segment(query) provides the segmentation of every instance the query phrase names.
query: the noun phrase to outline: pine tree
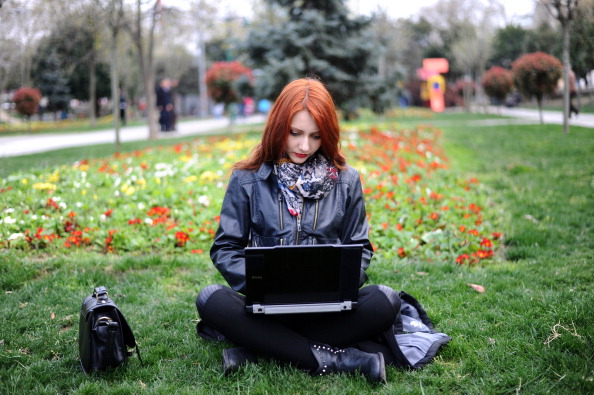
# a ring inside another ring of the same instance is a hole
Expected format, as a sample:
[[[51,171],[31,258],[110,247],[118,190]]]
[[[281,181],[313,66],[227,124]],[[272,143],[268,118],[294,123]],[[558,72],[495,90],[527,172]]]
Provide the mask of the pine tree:
[[[42,59],[37,65],[34,76],[35,85],[48,100],[47,111],[63,111],[68,109],[69,102],[71,98],[68,83],[68,79],[64,74],[59,55],[55,51],[51,51],[42,57]]]
[[[274,100],[286,84],[295,79],[307,76],[318,77],[326,85],[333,96],[337,106],[342,109],[346,116],[353,113],[358,106],[371,105],[371,83],[377,75],[374,59],[375,47],[368,28],[371,19],[363,17],[351,18],[344,0],[317,1],[313,0],[268,0],[270,7],[280,7],[286,18],[283,24],[268,25],[253,28],[246,43],[247,52],[252,62],[252,69],[258,69],[256,93],[261,97]]]

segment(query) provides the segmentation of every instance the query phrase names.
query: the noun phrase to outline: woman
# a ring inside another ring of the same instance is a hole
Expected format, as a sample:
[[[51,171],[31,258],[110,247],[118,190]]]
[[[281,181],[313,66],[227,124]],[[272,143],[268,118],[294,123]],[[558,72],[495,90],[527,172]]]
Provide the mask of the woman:
[[[368,236],[368,226],[359,173],[348,165],[340,149],[339,126],[333,99],[320,81],[307,78],[293,81],[284,88],[272,108],[260,143],[246,159],[234,165],[220,215],[220,224],[211,251],[212,261],[231,287],[211,285],[201,291],[196,302],[201,321],[198,327],[199,333],[205,337],[208,332],[220,334],[241,348],[223,350],[225,374],[234,371],[247,360],[254,360],[254,354],[267,356],[291,364],[315,374],[361,371],[372,382],[385,382],[384,351],[364,352],[352,346],[379,336],[391,328],[399,312],[400,300],[395,291],[385,286],[372,285],[359,289],[358,309],[341,313],[258,316],[245,312],[243,293],[245,289],[244,248],[248,246],[269,246],[287,244],[362,244],[364,248],[361,263],[360,286],[367,280],[365,271],[369,266],[373,251]]]

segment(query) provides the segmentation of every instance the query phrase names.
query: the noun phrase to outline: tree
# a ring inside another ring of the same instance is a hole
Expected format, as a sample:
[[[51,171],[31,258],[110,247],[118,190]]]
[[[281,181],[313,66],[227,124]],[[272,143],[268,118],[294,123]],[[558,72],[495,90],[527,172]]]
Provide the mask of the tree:
[[[486,94],[490,97],[497,100],[500,105],[512,90],[514,86],[513,77],[513,72],[498,66],[494,66],[485,72],[482,79],[482,84]]]
[[[95,123],[98,105],[97,97],[109,96],[109,75],[107,71],[108,65],[100,61],[100,56],[98,45],[99,40],[98,23],[91,23],[92,5],[87,5],[86,8],[62,16],[52,28],[50,34],[43,38],[39,44],[34,62],[37,70],[40,70],[39,65],[49,53],[53,53],[60,58],[61,71],[66,79],[70,94],[77,99],[89,101],[89,119],[91,126]],[[101,14],[97,14],[92,17],[98,19]]]
[[[120,150],[121,143],[120,140],[120,132],[121,118],[120,120],[119,97],[121,88],[119,85],[119,71],[117,57],[117,47],[120,34],[124,21],[124,15],[123,0],[111,0],[108,2],[99,4],[107,22],[110,33],[110,66],[111,88],[112,110],[115,134],[115,148],[116,152]]]
[[[510,68],[512,61],[524,54],[529,52],[528,47],[530,39],[530,31],[521,26],[510,24],[496,31],[495,35],[492,42],[492,53],[488,65],[491,66],[499,66],[505,68]]]
[[[38,89],[31,88],[27,87],[22,87],[15,92],[13,96],[13,101],[15,104],[17,112],[24,116],[28,119],[29,129],[31,128],[30,123],[31,116],[36,113],[37,113],[38,109],[39,103],[42,97]]]
[[[52,112],[61,111],[67,111],[71,97],[68,85],[68,79],[65,73],[61,58],[54,49],[42,57],[33,71],[35,85],[48,100],[47,110]]]
[[[570,61],[577,80],[583,79],[588,87],[592,87],[592,81],[589,79],[590,71],[594,69],[594,40],[591,38],[594,37],[594,18],[592,17],[594,13],[594,0],[580,4],[576,10],[570,33]],[[593,103],[592,89],[587,89],[590,94],[590,102]],[[578,88],[578,103],[581,98],[579,94],[580,90]]]
[[[306,76],[317,76],[325,83],[332,94],[337,106],[343,110],[345,114],[354,113],[355,109],[367,100],[369,95],[366,89],[369,78],[377,74],[375,58],[376,49],[368,28],[370,19],[361,17],[352,19],[343,0],[317,1],[269,0],[284,10],[285,22],[280,26],[264,24],[253,26],[245,45],[247,53],[252,63],[247,65],[260,70],[256,83],[256,92],[259,97],[274,99],[286,84],[292,80]]]
[[[241,77],[245,75],[251,82],[252,78],[252,71],[241,63],[233,61],[234,62],[217,62],[206,72],[206,83],[208,88],[208,92],[211,98],[217,103],[221,103],[228,104],[238,102],[240,97],[236,87],[236,82],[240,81]]]
[[[146,13],[143,9],[144,2],[141,0],[136,0],[136,4],[133,13],[132,18],[124,25],[129,34],[136,49],[136,53],[142,79],[142,83],[147,106],[147,112],[149,131],[149,140],[157,139],[159,130],[157,126],[155,82],[154,57],[155,35],[154,35],[157,23],[161,15],[161,1],[155,0]],[[145,14],[148,19],[147,29],[146,33],[144,24]]]
[[[568,121],[569,113],[570,87],[569,74],[571,70],[570,56],[569,52],[570,48],[570,28],[577,6],[578,0],[545,0],[544,2],[549,12],[561,23],[563,38],[562,52],[563,66],[563,79],[564,83],[563,96],[563,129],[564,133],[569,133],[569,126]]]
[[[512,69],[515,84],[520,92],[527,97],[535,97],[537,101],[539,109],[541,123],[543,123],[542,104],[543,96],[554,93],[562,73],[562,65],[559,59],[551,55],[541,52],[537,52],[524,55],[516,60],[512,64]]]

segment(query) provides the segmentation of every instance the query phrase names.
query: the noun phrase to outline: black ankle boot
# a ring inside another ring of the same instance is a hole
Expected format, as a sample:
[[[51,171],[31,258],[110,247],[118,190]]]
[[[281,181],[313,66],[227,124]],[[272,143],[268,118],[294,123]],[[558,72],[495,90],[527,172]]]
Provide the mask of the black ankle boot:
[[[238,371],[239,367],[243,366],[248,362],[256,363],[258,359],[256,355],[249,351],[244,348],[233,348],[229,349],[224,349],[222,354],[223,356],[223,363],[224,375],[227,376]]]
[[[354,348],[341,349],[321,344],[310,343],[310,347],[318,363],[319,367],[314,373],[316,375],[325,375],[330,373],[349,372],[354,372],[358,371],[362,374],[366,376],[369,381],[374,382],[386,383],[386,379],[385,366],[383,354],[379,353],[367,353]]]

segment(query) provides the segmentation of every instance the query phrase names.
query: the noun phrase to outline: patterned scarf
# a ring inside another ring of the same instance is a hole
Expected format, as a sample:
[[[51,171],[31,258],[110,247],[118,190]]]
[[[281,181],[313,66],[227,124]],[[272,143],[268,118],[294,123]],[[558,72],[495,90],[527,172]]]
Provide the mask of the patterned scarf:
[[[300,216],[304,198],[316,199],[317,200],[323,198],[327,193],[333,189],[338,179],[338,169],[333,165],[322,155],[317,153],[302,164],[296,164],[287,159],[283,158],[274,164],[274,173],[278,178],[278,183],[287,204],[289,212],[292,216]]]

